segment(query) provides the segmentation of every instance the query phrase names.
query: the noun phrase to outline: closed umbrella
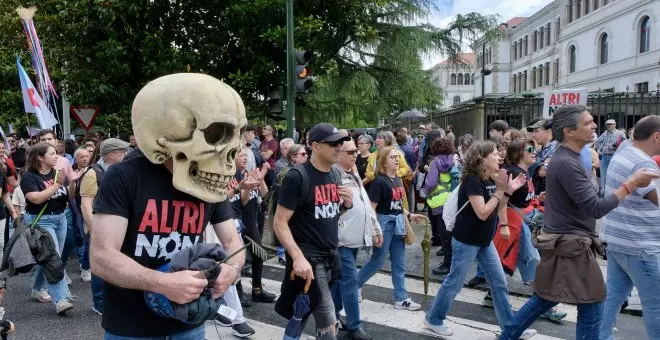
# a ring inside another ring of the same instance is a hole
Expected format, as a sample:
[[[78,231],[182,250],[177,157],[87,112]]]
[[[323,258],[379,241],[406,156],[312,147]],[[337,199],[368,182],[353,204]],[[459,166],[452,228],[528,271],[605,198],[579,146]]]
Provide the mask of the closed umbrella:
[[[428,218],[425,218],[425,231],[423,239],[421,245],[423,252],[423,271],[424,287],[425,301],[428,295],[428,289],[430,277],[429,266],[430,268],[430,256],[432,244],[431,237],[432,232],[431,231],[430,222]]]
[[[302,293],[297,295],[295,301],[293,308],[293,316],[289,320],[285,330],[283,340],[295,340],[299,339],[302,333],[302,322],[303,316],[307,314],[310,310],[310,299],[308,293],[312,281],[309,277],[306,282]],[[295,274],[291,271],[290,277],[292,281],[295,280]]]

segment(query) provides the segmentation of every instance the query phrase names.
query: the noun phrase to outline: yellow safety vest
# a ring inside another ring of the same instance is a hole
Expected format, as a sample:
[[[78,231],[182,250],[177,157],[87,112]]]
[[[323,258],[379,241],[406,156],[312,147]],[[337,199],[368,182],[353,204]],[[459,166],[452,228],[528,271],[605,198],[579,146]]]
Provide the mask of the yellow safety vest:
[[[433,209],[444,206],[451,192],[451,182],[452,178],[450,172],[440,173],[438,184],[431,193],[427,195],[427,203],[430,208]]]

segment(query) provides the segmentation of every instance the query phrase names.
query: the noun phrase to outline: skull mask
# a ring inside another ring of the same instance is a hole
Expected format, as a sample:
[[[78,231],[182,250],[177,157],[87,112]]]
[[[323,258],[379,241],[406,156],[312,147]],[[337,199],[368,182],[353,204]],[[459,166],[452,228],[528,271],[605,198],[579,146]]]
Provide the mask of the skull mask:
[[[235,174],[235,156],[239,149],[242,132],[247,122],[244,105],[238,94],[229,86],[219,80],[207,75],[191,73],[180,73],[161,77],[149,83],[137,94],[132,107],[132,122],[137,144],[151,162],[157,164],[165,163],[168,159],[172,158],[173,187],[207,202],[218,202],[226,200],[228,184]]]

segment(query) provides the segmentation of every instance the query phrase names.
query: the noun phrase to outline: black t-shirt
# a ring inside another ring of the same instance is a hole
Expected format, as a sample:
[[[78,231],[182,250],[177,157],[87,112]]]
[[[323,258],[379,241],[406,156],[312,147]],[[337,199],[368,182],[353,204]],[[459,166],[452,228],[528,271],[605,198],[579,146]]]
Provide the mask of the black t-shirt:
[[[127,229],[121,248],[121,252],[147,268],[156,269],[167,263],[176,252],[202,242],[203,232],[208,223],[216,224],[232,218],[232,209],[227,201],[215,204],[207,203],[195,197],[177,190],[172,186],[172,175],[164,165],[153,164],[139,151],[134,151],[132,157],[126,158],[121,162],[108,168],[100,187],[94,207],[94,213],[101,213],[125,217],[128,221]],[[104,309],[102,325],[105,330],[115,335],[130,337],[161,337],[186,331],[199,326],[194,324],[185,324],[174,319],[163,318],[149,310],[145,303],[143,291],[121,288],[106,282],[104,286]]]
[[[509,199],[509,204],[515,207],[523,209],[528,207],[531,201],[535,195],[534,190],[534,186],[531,178],[527,175],[527,183],[513,193]],[[508,174],[515,178],[521,173],[526,175],[528,173],[517,165],[511,165],[507,170]]]
[[[358,171],[358,173],[361,179],[364,179],[366,176],[366,170],[368,163],[368,157],[362,157],[359,153],[358,155],[355,164]]]
[[[278,196],[278,205],[294,211],[289,224],[294,239],[304,254],[307,250],[314,251],[327,251],[338,248],[338,223],[340,215],[340,199],[337,187],[337,183],[333,182],[331,173],[318,170],[309,162],[303,164],[309,180],[309,186],[307,192],[303,192],[301,175],[298,171],[290,170],[285,177]]]
[[[44,205],[47,205],[44,211],[44,214],[57,213],[62,213],[66,209],[68,202],[68,192],[66,186],[62,186],[46,201],[40,204],[36,204],[27,199],[26,200],[26,213],[35,215],[39,214]],[[23,175],[20,181],[20,186],[25,196],[31,192],[40,192],[55,184],[55,178],[56,170],[52,169],[50,173],[46,175],[37,172],[29,171]]]
[[[392,179],[386,175],[382,175],[378,174],[374,179],[369,188],[369,198],[371,202],[377,202],[378,204],[375,210],[376,213],[386,215],[397,215],[403,213],[403,202],[405,195],[405,191],[400,178],[396,177]]]
[[[241,193],[233,194],[233,189],[237,187],[239,182],[243,179],[243,175],[237,171],[236,175],[229,184],[229,188],[232,192],[233,196],[228,199],[231,205],[233,213],[234,213],[233,218],[242,220],[246,226],[256,224],[257,201],[259,196],[259,188],[251,190],[248,202],[244,206],[241,201]]]
[[[492,240],[495,229],[497,209],[484,221],[478,218],[471,204],[468,204],[457,216],[453,233],[453,237],[460,242],[471,245],[480,246],[488,246]],[[468,176],[461,185],[458,195],[458,210],[470,199],[467,197],[478,195],[483,197],[486,204],[495,193],[496,187],[495,183],[491,180],[483,181],[475,176]]]
[[[7,178],[4,171],[0,170],[0,186],[1,194],[9,193],[8,192]],[[6,211],[4,202],[0,199],[0,220],[2,219],[6,219],[7,217],[7,213]]]

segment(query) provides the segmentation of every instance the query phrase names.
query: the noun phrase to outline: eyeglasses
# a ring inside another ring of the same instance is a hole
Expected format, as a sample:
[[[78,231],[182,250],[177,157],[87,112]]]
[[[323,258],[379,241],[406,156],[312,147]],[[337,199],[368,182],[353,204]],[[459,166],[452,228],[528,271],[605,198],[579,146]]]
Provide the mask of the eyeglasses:
[[[307,157],[307,152],[302,152],[294,154],[295,155],[299,155],[305,157]]]
[[[349,155],[355,155],[357,152],[357,150],[344,150],[343,152],[347,153]]]
[[[392,155],[388,156],[389,159],[394,160],[398,160],[399,158],[399,156],[397,155]]]
[[[533,146],[529,146],[525,148],[524,151],[530,153],[534,153],[536,152],[536,148]]]

